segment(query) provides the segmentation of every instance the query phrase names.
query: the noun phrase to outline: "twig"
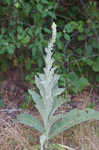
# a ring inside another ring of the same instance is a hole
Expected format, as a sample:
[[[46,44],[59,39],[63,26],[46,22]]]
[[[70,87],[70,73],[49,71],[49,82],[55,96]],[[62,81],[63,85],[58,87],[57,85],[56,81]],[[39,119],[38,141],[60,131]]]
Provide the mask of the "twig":
[[[60,147],[65,148],[69,150],[76,150],[68,146],[60,144],[58,144]]]
[[[20,111],[18,112],[22,111],[22,109],[18,109],[14,108],[12,109],[1,109],[0,112],[6,112],[10,114],[10,113]]]

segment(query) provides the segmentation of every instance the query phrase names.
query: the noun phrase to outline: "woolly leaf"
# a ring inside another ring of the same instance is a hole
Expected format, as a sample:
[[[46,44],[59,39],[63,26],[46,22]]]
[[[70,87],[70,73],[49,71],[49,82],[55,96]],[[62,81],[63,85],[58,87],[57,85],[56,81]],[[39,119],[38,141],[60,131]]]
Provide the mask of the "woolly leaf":
[[[40,120],[37,119],[33,116],[29,114],[21,114],[17,116],[17,120],[21,123],[29,126],[34,128],[39,131],[41,132],[39,133],[44,133],[44,129],[43,125]]]
[[[41,96],[37,93],[34,91],[30,89],[28,91],[31,96],[32,94],[33,101],[37,104],[38,104],[42,103],[41,98]]]
[[[92,109],[88,108],[84,110],[79,110],[75,109],[63,115],[63,118],[55,123],[55,124],[52,128],[50,138],[54,137],[55,136],[61,132],[63,132],[63,131],[68,129],[76,125],[86,121],[93,120],[99,120],[99,112],[96,111]]]
[[[44,103],[40,95],[34,91],[29,89],[28,92],[29,90],[29,94],[31,94],[33,99],[36,104],[35,108],[36,107],[37,108],[41,115],[44,120],[46,117],[46,115],[45,110],[46,112],[45,108]]]
[[[40,91],[40,95],[43,97],[45,97],[45,93],[43,85],[41,83],[40,77],[39,79],[36,75],[35,80],[36,85]]]
[[[56,88],[54,89],[53,90],[53,96],[55,97],[63,93],[64,92],[64,88]]]
[[[39,73],[39,77],[41,80],[45,80],[46,77],[45,74]]]
[[[54,98],[52,111],[51,114],[54,114],[55,112],[60,106],[70,100],[65,98],[65,99],[62,97],[58,97],[60,98]]]
[[[58,115],[51,116],[49,119],[49,127],[51,130],[51,126],[57,121],[62,118],[62,114],[56,114]]]

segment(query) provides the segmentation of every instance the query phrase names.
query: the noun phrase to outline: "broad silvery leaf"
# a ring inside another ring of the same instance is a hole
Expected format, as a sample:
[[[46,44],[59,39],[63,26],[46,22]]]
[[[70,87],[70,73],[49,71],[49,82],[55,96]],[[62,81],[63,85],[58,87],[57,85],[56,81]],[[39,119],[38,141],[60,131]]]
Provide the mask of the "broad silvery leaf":
[[[52,83],[54,89],[54,85],[55,87],[57,85],[58,87],[58,81],[60,77],[60,75],[54,74],[53,78],[53,82]]]
[[[57,88],[53,89],[53,97],[55,97],[63,93],[64,92],[64,88],[60,88],[56,87]]]
[[[42,81],[46,79],[46,78],[45,74],[39,73],[39,77],[41,81],[42,79]]]
[[[41,83],[42,80],[39,80],[41,79],[36,76],[35,77],[35,81],[36,85],[38,88],[40,92],[40,94],[44,99],[45,95],[45,92],[43,87]]]
[[[17,116],[18,121],[21,121],[19,122],[34,128],[41,132],[42,133],[44,133],[45,129],[44,129],[43,125],[40,120],[37,119],[33,116],[29,114],[21,114]]]
[[[51,132],[50,138],[54,137],[55,136],[61,132],[63,132],[63,131],[68,129],[76,125],[89,120],[99,120],[99,112],[96,111],[92,109],[88,108],[84,110],[81,110],[75,109],[69,112],[62,116],[62,119],[57,121],[51,129],[52,129]]]
[[[56,115],[50,116],[49,121],[49,126],[48,127],[50,131],[53,125],[54,123],[55,125],[55,121],[56,122],[62,118],[62,114],[58,114]],[[50,137],[50,132],[49,135]]]
[[[45,108],[46,109],[43,101],[41,96],[37,93],[34,91],[29,89],[28,91],[31,96],[32,94],[32,97],[35,103],[36,103],[35,107],[37,108],[41,115],[42,119],[46,119],[47,117],[45,112]]]
[[[42,104],[42,99],[40,95],[34,91],[30,89],[28,91],[30,95],[32,95],[33,100],[37,105],[40,104],[38,105]]]
[[[55,96],[53,103],[52,111],[51,112],[51,117],[61,105],[69,101],[70,100],[62,97],[60,97],[56,98]]]

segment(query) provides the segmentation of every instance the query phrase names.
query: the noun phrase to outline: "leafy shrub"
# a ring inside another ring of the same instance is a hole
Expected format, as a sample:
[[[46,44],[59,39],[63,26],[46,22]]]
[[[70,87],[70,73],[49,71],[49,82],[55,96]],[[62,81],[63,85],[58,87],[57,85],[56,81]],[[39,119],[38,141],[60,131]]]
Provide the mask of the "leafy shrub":
[[[0,9],[1,10],[0,17],[1,22],[0,39],[0,54],[3,55],[3,54],[7,56],[7,58],[13,61],[13,65],[17,67],[19,66],[19,64],[27,70],[27,72],[30,72],[31,70],[31,66],[35,65],[39,67],[39,71],[43,64],[43,47],[45,47],[47,40],[44,39],[44,36],[43,31],[45,34],[46,32],[45,37],[50,31],[44,21],[45,21],[46,17],[49,19],[52,18],[54,19],[55,17],[54,9],[55,5],[55,2],[50,0],[46,1],[45,0],[39,1],[41,0],[33,1],[27,1],[25,0],[21,1],[15,0],[17,1],[5,0],[1,2]],[[31,59],[31,55],[32,57],[32,62]],[[28,49],[28,51],[25,50]],[[13,10],[13,14],[12,12]],[[8,17],[7,15],[8,13]]]
[[[64,0],[57,1],[47,0],[37,0],[31,1],[23,0],[15,0],[13,1],[9,0],[5,0],[0,2],[0,22],[1,20],[0,29],[0,62],[1,72],[6,72],[8,68],[13,67],[18,67],[18,69],[20,65],[21,72],[23,71],[26,81],[33,85],[34,77],[37,72],[42,72],[42,68],[44,64],[43,53],[44,53],[43,48],[47,45],[47,41],[51,32],[50,30],[50,26],[53,20],[55,20],[58,26],[58,30],[56,40],[56,47],[57,51],[55,51],[54,56],[55,60],[55,64],[58,68],[57,73],[61,74],[60,79],[59,85],[63,87],[67,86],[68,90],[74,93],[74,87],[79,85],[76,83],[72,87],[72,82],[68,80],[71,73],[72,72],[80,79],[79,84],[81,83],[81,89],[76,89],[76,93],[81,91],[87,86],[92,85],[99,82],[99,68],[98,64],[99,60],[99,40],[98,36],[99,32],[99,26],[98,21],[99,23],[98,10],[98,1],[94,2],[91,0],[82,2],[77,0],[73,1],[69,0],[68,1]],[[82,87],[82,78],[84,78],[84,84]],[[34,68],[32,72],[31,71],[32,68]]]

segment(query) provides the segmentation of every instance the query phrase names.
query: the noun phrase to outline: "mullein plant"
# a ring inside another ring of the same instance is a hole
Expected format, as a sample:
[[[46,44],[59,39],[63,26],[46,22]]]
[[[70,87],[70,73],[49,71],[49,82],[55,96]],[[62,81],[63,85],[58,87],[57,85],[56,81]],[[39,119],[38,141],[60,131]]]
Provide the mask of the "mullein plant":
[[[39,120],[35,117],[29,114],[19,114],[17,118],[19,122],[34,128],[38,130],[41,134],[40,139],[40,150],[43,150],[48,149],[48,144],[49,140],[56,136],[58,134],[82,122],[87,121],[92,119],[99,120],[99,112],[96,111],[88,108],[84,109],[86,110],[81,110],[75,109],[63,114],[56,114],[56,112],[60,106],[67,102],[69,100],[63,97],[62,98],[62,93],[63,93],[65,89],[63,88],[59,88],[58,86],[58,82],[60,77],[59,75],[55,73],[56,67],[53,67],[54,60],[53,55],[54,50],[53,49],[54,44],[56,40],[56,25],[54,22],[52,25],[52,37],[49,43],[47,48],[45,48],[45,53],[44,58],[45,62],[45,66],[43,70],[44,73],[39,73],[38,76],[35,77],[35,81],[36,85],[39,90],[39,93],[36,92],[31,89],[29,89],[29,92],[32,97],[36,107],[41,115],[42,121]]]

